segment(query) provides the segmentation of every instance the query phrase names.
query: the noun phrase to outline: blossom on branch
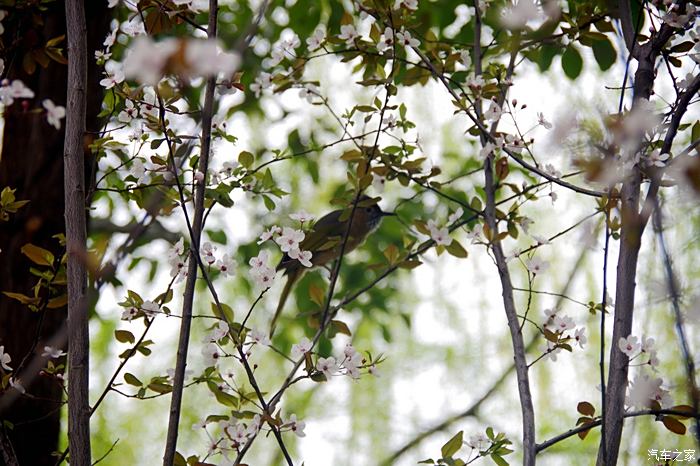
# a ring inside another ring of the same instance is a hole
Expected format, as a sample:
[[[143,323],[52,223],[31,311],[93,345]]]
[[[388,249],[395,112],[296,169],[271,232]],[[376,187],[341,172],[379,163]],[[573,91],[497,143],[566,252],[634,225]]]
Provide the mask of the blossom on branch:
[[[296,344],[292,345],[291,351],[291,355],[293,359],[298,359],[309,352],[312,346],[311,342],[308,338],[304,337]]]
[[[360,37],[354,25],[350,24],[345,24],[340,27],[341,32],[338,36],[338,38],[345,41],[348,46],[353,46],[355,40]]]
[[[638,341],[638,337],[630,335],[627,338],[621,337],[618,343],[618,348],[625,354],[630,358],[634,357],[638,353],[641,348],[641,345]]]

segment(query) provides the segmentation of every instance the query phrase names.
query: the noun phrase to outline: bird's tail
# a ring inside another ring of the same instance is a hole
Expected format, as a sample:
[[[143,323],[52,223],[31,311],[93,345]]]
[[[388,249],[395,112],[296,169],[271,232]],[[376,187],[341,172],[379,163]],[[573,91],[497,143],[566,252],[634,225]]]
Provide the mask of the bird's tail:
[[[273,335],[275,330],[277,321],[283,310],[286,302],[291,291],[294,285],[299,279],[301,277],[302,271],[297,269],[287,270],[287,280],[284,288],[280,297],[279,303],[274,315],[271,321],[270,326],[270,330],[269,335],[271,339]]]

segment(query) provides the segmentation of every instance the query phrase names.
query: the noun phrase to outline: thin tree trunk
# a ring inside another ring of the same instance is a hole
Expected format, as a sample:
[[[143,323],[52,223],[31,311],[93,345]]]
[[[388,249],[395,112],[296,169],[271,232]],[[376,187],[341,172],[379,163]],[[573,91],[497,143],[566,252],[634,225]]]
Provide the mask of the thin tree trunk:
[[[4,111],[4,131],[0,169],[0,188],[8,186],[16,190],[17,198],[31,201],[0,227],[0,291],[12,291],[28,294],[37,279],[29,273],[29,261],[19,250],[24,244],[31,243],[52,251],[59,258],[63,253],[54,235],[64,232],[63,146],[65,133],[47,124],[44,114],[23,112],[18,102]],[[53,466],[56,460],[52,455],[58,448],[61,406],[63,390],[59,382],[51,377],[39,376],[23,385],[32,397],[22,396],[0,414],[0,419],[8,421],[14,426],[6,431],[20,465]],[[33,313],[25,306],[0,294],[0,342],[13,359],[13,368],[28,354],[30,358],[41,353],[43,348],[66,322],[66,309],[62,308]],[[30,108],[40,108],[43,99],[49,99],[58,105],[66,105],[67,66],[51,61],[46,68],[38,67],[31,75],[22,70],[22,55],[6,57],[6,77],[11,80],[20,79],[35,92],[36,98],[29,101]],[[27,22],[20,24],[11,21],[13,13],[3,22],[5,29],[4,38],[20,35],[39,44],[67,33],[64,2],[47,4],[41,15],[43,22],[41,30],[26,31]],[[106,1],[86,1],[85,5],[88,18],[88,43],[91,51],[100,47],[107,33],[110,17]],[[102,91],[99,84],[101,70],[89,59],[87,127],[92,133],[99,129],[98,115],[102,99]]]
[[[171,401],[167,435],[163,461],[163,466],[172,466],[175,457],[183,393],[191,324],[193,303],[198,266],[195,254],[199,254],[199,246],[202,229],[204,209],[204,201],[208,170],[211,142],[211,125],[214,109],[214,93],[216,82],[216,76],[208,78],[206,85],[204,105],[202,113],[202,129],[201,152],[198,167],[198,171],[203,174],[203,180],[195,187],[194,218],[190,229],[191,240],[187,278],[185,291],[183,299],[183,307]],[[218,0],[209,0],[209,18],[207,32],[209,39],[216,39],[217,32]],[[183,203],[182,209],[188,209]]]
[[[66,232],[68,307],[68,434],[72,465],[90,466],[91,460],[89,420],[90,416],[89,395],[89,339],[87,298],[86,223],[85,168],[83,146],[83,138],[85,131],[87,76],[87,52],[85,14],[83,0],[66,0],[66,9],[68,52],[68,79],[64,157],[64,189]]]

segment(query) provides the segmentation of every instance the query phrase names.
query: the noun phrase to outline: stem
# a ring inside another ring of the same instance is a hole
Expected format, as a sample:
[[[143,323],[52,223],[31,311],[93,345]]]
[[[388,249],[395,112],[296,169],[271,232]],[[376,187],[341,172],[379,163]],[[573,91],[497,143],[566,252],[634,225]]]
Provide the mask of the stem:
[[[207,79],[202,117],[202,143],[198,171],[204,175],[204,179],[196,185],[195,194],[194,216],[191,233],[191,242],[188,269],[188,273],[183,301],[183,308],[171,402],[166,445],[163,460],[163,466],[169,466],[173,464],[176,450],[179,422],[184,388],[184,383],[192,315],[193,300],[198,269],[197,261],[194,255],[198,255],[204,211],[204,201],[211,143],[211,123],[214,106],[214,94],[216,83],[216,75]],[[207,33],[209,39],[215,39],[217,32],[218,0],[209,0],[209,19]],[[186,210],[184,203],[182,208]]]
[[[82,0],[66,0],[66,13],[68,48],[68,78],[66,124],[64,150],[64,182],[67,258],[68,315],[67,320],[69,346],[68,359],[68,433],[72,464],[79,466],[89,466],[91,462],[90,433],[89,422],[90,413],[89,398],[89,343],[87,297],[85,181],[83,142],[86,122],[87,46],[84,4]]]
[[[502,297],[512,341],[513,347],[517,381],[521,407],[523,428],[523,465],[528,466],[535,466],[535,418],[529,382],[528,368],[525,356],[525,348],[513,296],[513,288],[508,268],[499,238],[495,212],[495,189],[492,165],[493,157],[489,155],[485,163],[485,189],[487,198],[485,211],[487,223],[489,227],[492,240],[491,246],[496,263],[502,288]]]

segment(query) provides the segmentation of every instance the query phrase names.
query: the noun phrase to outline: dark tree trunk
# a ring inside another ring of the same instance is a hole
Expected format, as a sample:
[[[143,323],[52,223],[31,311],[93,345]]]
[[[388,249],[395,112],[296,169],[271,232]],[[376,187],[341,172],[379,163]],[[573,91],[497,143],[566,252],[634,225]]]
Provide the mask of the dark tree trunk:
[[[11,217],[10,222],[0,225],[0,291],[11,291],[32,295],[31,288],[37,278],[29,274],[29,263],[19,250],[27,242],[51,250],[58,258],[63,253],[53,235],[64,232],[63,151],[64,132],[47,124],[44,114],[23,112],[21,104],[17,102],[5,111],[5,124],[0,169],[0,189],[6,186],[16,189],[16,199],[32,201]],[[63,390],[56,380],[40,376],[24,387],[34,398],[20,397],[7,411],[0,413],[0,417],[16,425],[9,436],[20,465],[41,466],[54,464],[57,459],[50,454],[57,450],[60,430],[60,410]],[[38,334],[38,343],[34,349],[34,355],[41,354],[46,341],[63,326],[66,316],[66,308],[46,310],[36,314],[17,301],[0,296],[0,343],[11,356],[13,369],[30,352]],[[40,108],[43,99],[50,99],[59,106],[66,104],[67,67],[52,61],[47,68],[37,67],[33,74],[27,75],[17,64],[8,70],[8,79],[20,79],[36,93],[30,102],[29,109]],[[88,50],[93,51],[101,47],[108,30],[110,16],[106,1],[85,0],[88,31]],[[101,72],[90,55],[89,62],[86,142],[90,140],[89,133],[98,130],[97,115],[100,109],[102,93],[99,83]],[[34,31],[42,42],[66,33],[64,2],[51,3],[49,10],[43,13],[44,25],[40,31]],[[21,63],[21,56],[11,60],[6,57],[5,65]],[[3,37],[10,37],[17,32],[7,29]],[[91,162],[92,156],[86,153],[86,160]]]

